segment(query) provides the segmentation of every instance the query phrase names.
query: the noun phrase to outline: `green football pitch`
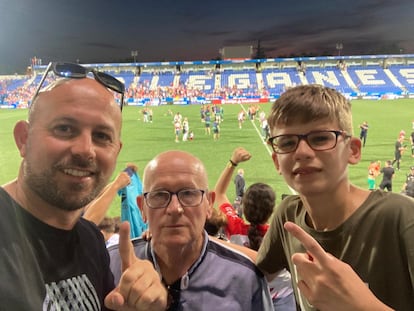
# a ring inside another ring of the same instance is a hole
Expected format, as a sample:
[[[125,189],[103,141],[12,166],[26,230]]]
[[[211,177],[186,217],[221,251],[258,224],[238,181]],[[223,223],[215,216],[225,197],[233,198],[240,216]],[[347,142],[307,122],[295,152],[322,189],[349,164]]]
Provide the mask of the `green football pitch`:
[[[237,115],[241,109],[247,110],[249,105],[229,104],[223,106],[224,110],[224,120],[221,124],[221,135],[219,140],[214,141],[212,135],[206,135],[204,125],[200,119],[200,105],[188,105],[184,106],[170,105],[153,107],[153,123],[143,123],[142,107],[129,106],[124,108],[123,115],[123,128],[122,132],[123,148],[118,159],[117,167],[114,173],[113,178],[130,162],[137,164],[141,173],[145,164],[158,153],[165,150],[176,149],[188,151],[199,157],[206,165],[209,176],[209,185],[212,189],[216,181],[229,159],[234,148],[242,146],[252,153],[251,160],[240,165],[245,171],[246,185],[256,182],[262,182],[270,184],[276,190],[279,202],[282,194],[291,193],[281,177],[274,168],[269,147],[261,139],[259,120],[252,121],[246,120],[240,130],[238,126]],[[379,160],[383,163],[387,160],[392,160],[394,155],[394,145],[401,130],[405,130],[408,149],[403,155],[400,171],[397,171],[393,183],[394,191],[399,193],[409,171],[409,167],[414,164],[414,160],[411,156],[409,136],[412,131],[412,122],[414,118],[414,99],[402,99],[398,100],[352,100],[354,121],[354,135],[359,136],[359,124],[366,120],[369,124],[368,138],[362,153],[362,159],[359,164],[350,166],[349,172],[352,182],[360,187],[367,188],[367,168],[371,160]],[[0,139],[1,143],[0,164],[0,185],[16,177],[19,165],[21,160],[13,139],[13,126],[17,120],[26,118],[27,110],[14,110],[0,109]],[[176,143],[172,121],[173,117],[167,111],[178,112],[189,119],[190,129],[194,131],[195,136],[193,141],[180,142]],[[120,200],[116,197],[109,210],[109,216],[120,215]],[[270,109],[271,104],[260,104],[260,109],[267,113]],[[234,187],[230,186],[228,192],[229,199],[234,197]],[[380,181],[381,176],[377,180],[378,185]]]

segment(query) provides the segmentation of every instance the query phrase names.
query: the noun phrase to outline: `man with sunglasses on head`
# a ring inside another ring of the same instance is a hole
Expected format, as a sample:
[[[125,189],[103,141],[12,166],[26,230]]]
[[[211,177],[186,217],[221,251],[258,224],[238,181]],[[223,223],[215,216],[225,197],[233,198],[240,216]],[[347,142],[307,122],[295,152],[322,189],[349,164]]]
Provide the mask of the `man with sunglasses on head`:
[[[108,88],[117,92],[123,92],[123,84],[107,74],[94,72],[93,78],[86,77],[89,70],[76,64],[52,63],[47,69],[31,104],[27,121],[17,121],[14,130],[14,136],[22,161],[17,178],[0,187],[0,300],[4,309],[12,310],[164,310],[166,303],[167,294],[151,264],[140,260],[133,255],[132,245],[129,240],[129,229],[126,223],[121,229],[120,249],[124,273],[116,289],[109,265],[109,258],[102,235],[96,226],[81,217],[83,207],[96,197],[108,182],[115,168],[117,157],[121,149],[121,110]],[[42,85],[51,69],[57,76],[65,76],[41,91]]]
[[[159,273],[162,280],[168,290],[168,310],[211,310],[215,308],[219,310],[273,310],[269,289],[261,272],[257,269],[252,261],[240,253],[210,239],[204,229],[204,224],[211,214],[216,193],[208,190],[208,182],[206,169],[200,160],[187,152],[179,151],[167,151],[156,156],[145,168],[143,178],[143,194],[136,199],[144,218],[148,223],[151,237],[149,241],[140,238],[133,241],[136,256],[150,260]],[[117,246],[109,247],[112,268],[116,281],[120,276],[120,260]]]
[[[257,265],[269,278],[284,267],[291,272],[297,304],[304,310],[414,310],[414,201],[402,195],[378,190],[371,191],[357,187],[350,182],[348,175],[348,164],[357,164],[361,158],[361,140],[353,136],[351,104],[344,96],[335,90],[319,85],[303,85],[288,90],[277,99],[272,107],[268,120],[271,131],[269,142],[273,150],[272,158],[276,169],[298,194],[286,197],[278,206],[258,253]]]

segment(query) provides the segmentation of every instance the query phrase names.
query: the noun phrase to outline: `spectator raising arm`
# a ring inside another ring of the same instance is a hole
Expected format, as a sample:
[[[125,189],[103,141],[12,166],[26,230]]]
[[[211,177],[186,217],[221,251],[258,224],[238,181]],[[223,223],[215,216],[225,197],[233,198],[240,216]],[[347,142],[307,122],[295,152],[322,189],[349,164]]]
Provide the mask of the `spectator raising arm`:
[[[97,198],[96,198],[90,203],[85,207],[85,211],[83,217],[96,224],[99,224],[104,218],[113,200],[117,194],[119,189],[126,187],[130,182],[130,178],[127,172],[123,171],[117,175],[116,179],[107,185]]]
[[[229,185],[232,180],[233,175],[235,167],[240,163],[247,161],[251,158],[251,154],[248,151],[241,147],[234,149],[232,156],[230,158],[228,163],[222,172],[220,176],[215,185],[216,201],[217,206],[219,206],[226,202],[230,202],[228,198],[226,193]]]

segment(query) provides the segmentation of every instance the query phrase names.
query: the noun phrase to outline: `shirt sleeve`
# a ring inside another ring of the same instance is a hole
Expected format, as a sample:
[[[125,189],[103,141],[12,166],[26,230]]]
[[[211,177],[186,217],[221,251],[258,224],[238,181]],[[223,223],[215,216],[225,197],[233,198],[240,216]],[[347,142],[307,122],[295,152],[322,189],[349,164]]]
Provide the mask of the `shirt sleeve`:
[[[220,210],[226,215],[227,221],[227,225],[225,230],[228,238],[233,235],[238,234],[246,234],[245,230],[245,226],[247,226],[247,225],[243,219],[239,217],[233,207],[230,203],[225,203],[219,206]]]

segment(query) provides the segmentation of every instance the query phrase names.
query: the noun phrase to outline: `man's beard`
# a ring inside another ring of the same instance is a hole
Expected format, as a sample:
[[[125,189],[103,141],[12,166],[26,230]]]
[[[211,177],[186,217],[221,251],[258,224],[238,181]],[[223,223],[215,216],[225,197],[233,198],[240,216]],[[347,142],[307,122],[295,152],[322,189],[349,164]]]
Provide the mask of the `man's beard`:
[[[106,184],[100,177],[95,181],[95,185],[89,193],[85,195],[79,196],[73,193],[79,192],[83,190],[85,186],[79,183],[73,183],[71,186],[71,194],[67,194],[64,190],[59,188],[59,183],[54,178],[55,173],[58,169],[54,166],[39,173],[34,173],[32,164],[25,160],[24,165],[24,177],[29,188],[34,192],[42,199],[49,204],[62,210],[73,211],[83,208],[94,199],[97,197]]]

